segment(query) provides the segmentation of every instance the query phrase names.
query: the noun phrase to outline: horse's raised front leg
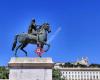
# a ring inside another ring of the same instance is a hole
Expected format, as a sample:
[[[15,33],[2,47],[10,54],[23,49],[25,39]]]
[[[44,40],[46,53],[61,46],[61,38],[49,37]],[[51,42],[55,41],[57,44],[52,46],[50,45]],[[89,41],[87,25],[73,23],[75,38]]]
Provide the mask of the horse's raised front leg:
[[[27,43],[23,44],[20,48],[26,55],[27,57],[27,51],[24,50],[24,49],[27,45]]]
[[[39,47],[43,49],[44,45],[47,45],[47,48],[43,51],[46,52],[49,50],[50,46],[50,44],[47,44],[44,40],[44,42],[41,41],[38,45],[37,43],[37,47]]]

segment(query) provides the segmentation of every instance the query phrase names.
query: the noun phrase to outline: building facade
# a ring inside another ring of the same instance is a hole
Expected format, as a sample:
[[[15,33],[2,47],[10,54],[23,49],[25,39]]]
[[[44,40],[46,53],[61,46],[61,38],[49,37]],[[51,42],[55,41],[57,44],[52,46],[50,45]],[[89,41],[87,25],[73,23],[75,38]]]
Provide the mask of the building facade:
[[[62,78],[64,78],[66,80],[100,80],[100,68],[59,68],[60,72],[61,70]]]
[[[100,65],[99,67],[95,66],[94,68],[94,65],[91,67],[88,62],[88,59],[87,58],[83,58],[80,60],[75,61],[77,62],[69,63],[71,62],[63,63],[55,63],[55,64],[54,68],[57,69],[59,69],[61,73],[61,77],[65,80],[100,80]],[[83,66],[84,65],[86,66]]]

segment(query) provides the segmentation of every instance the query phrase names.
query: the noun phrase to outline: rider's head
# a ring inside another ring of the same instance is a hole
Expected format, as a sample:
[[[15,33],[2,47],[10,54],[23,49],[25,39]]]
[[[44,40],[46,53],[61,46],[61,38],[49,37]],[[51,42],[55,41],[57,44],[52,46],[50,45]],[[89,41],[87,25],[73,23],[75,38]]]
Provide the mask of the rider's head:
[[[32,19],[32,22],[35,22],[35,19]]]
[[[35,19],[32,19],[32,24],[36,23],[35,22]]]

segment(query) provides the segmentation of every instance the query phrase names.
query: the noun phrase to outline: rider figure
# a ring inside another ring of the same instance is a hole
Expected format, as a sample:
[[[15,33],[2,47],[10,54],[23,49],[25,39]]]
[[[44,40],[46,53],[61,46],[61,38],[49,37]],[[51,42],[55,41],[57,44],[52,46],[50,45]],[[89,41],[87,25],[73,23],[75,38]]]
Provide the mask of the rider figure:
[[[30,25],[28,30],[28,34],[31,34],[36,35],[37,33],[37,25],[36,27],[35,19],[32,19],[32,21]]]
[[[39,36],[37,26],[39,25],[36,25],[35,20],[36,19],[32,19],[32,21],[30,25],[28,30],[28,34],[31,34],[37,36],[37,45],[39,42]]]

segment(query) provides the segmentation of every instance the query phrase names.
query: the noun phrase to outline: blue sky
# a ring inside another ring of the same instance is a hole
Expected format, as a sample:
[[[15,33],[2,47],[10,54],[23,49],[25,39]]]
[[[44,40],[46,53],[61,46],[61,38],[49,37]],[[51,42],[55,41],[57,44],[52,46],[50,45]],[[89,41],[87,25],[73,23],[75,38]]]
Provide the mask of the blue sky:
[[[54,62],[65,62],[70,61],[72,62],[77,60],[77,58],[86,57],[88,57],[89,61],[89,63],[100,63],[100,1],[98,0],[0,0],[0,65],[7,65],[8,61],[9,63],[10,58],[14,56],[14,54],[11,50],[12,45],[14,37],[17,34],[19,34],[23,32],[27,32],[27,30],[32,18],[34,18],[36,19],[36,23],[40,25],[44,23],[44,22],[48,22],[51,26],[52,33],[50,33],[48,38],[50,39],[55,33],[59,27],[61,29],[56,35],[50,43],[51,47],[49,51],[42,56],[45,57],[52,57]],[[25,48],[28,52],[28,56],[30,57],[34,57],[38,56],[34,53],[34,51],[36,48],[37,47],[33,45],[29,45]],[[25,56],[23,52],[19,50],[18,52],[18,56],[23,57]]]

